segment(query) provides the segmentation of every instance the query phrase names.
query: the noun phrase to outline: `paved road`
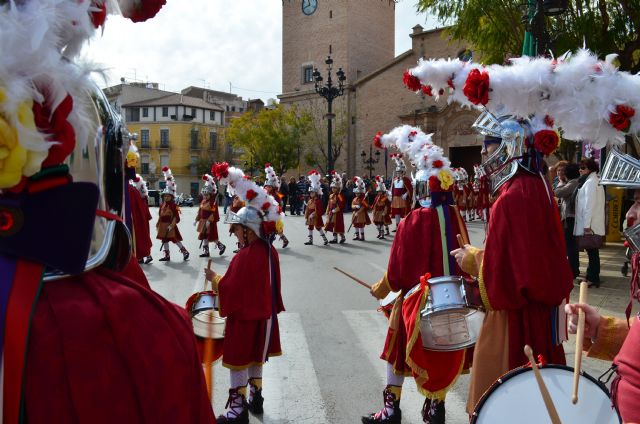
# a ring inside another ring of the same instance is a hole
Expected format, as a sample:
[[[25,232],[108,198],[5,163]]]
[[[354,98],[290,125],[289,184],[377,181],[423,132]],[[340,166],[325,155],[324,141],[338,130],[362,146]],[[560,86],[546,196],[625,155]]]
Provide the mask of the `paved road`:
[[[304,246],[307,234],[302,217],[286,216],[284,230],[291,242],[287,249],[280,249],[281,242],[276,242],[280,255],[282,275],[282,292],[286,311],[279,316],[284,356],[270,360],[264,370],[265,415],[260,419],[252,417],[252,423],[358,423],[361,415],[379,409],[382,405],[382,393],[385,383],[385,363],[379,359],[386,332],[386,319],[376,310],[377,304],[366,289],[333,270],[335,265],[371,283],[377,281],[386,269],[391,241],[376,240],[373,227],[367,227],[367,242],[348,241],[345,245],[323,246],[317,234],[314,246]],[[202,288],[205,259],[198,258],[196,232],[192,224],[197,208],[184,208],[180,228],[192,257],[186,264],[172,244],[172,262],[160,263],[159,242],[154,247],[154,262],[144,268],[153,289],[170,300],[182,305],[190,294]],[[447,397],[447,422],[453,424],[469,422],[464,407],[467,395],[468,376],[462,376]],[[420,411],[423,401],[410,378],[404,384],[402,401],[403,423],[421,423]],[[228,371],[217,364],[215,368],[214,408],[217,414],[224,409],[229,381]],[[213,257],[213,268],[220,273],[225,272],[236,244],[228,234],[226,225],[219,224],[220,239],[228,246],[225,255]],[[471,223],[469,227],[472,244],[481,245],[484,238],[484,229],[482,223]],[[588,372],[596,376],[609,365],[600,361],[586,360],[585,365]],[[603,287],[593,298],[604,308],[617,296],[607,295],[609,289]],[[573,348],[567,343],[567,361],[573,364]],[[617,301],[612,307],[618,312],[624,310]],[[157,208],[152,208],[152,214],[157,215]]]

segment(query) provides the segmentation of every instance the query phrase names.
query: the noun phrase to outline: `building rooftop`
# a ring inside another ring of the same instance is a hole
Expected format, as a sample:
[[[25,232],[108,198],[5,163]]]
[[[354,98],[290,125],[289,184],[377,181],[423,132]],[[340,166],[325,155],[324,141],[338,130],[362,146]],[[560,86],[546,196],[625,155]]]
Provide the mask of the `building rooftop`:
[[[181,105],[209,110],[224,111],[224,109],[218,105],[206,102],[202,99],[181,94],[173,93],[175,94],[166,95],[162,97],[128,103],[122,105],[123,107],[148,106],[170,106]]]

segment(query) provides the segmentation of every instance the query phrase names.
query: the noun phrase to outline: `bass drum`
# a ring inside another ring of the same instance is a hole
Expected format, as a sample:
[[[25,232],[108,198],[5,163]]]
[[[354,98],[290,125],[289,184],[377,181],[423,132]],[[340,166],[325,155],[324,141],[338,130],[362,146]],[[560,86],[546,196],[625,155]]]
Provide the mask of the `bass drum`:
[[[471,424],[532,424],[549,423],[550,419],[535,378],[534,372],[528,367],[522,367],[511,371],[496,381],[478,402],[471,418]],[[572,404],[573,368],[560,365],[545,365],[539,369],[562,423],[599,424],[618,424],[622,422],[617,412],[612,406],[608,391],[605,386],[589,375],[583,372],[580,377],[577,405]]]

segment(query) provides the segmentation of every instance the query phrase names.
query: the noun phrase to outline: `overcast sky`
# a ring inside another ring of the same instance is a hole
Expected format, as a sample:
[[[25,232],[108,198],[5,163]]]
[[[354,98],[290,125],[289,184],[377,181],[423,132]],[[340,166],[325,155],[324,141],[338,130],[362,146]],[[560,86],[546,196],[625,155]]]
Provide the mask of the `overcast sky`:
[[[103,35],[97,34],[85,51],[85,56],[108,69],[108,85],[119,84],[121,76],[129,80],[159,82],[161,90],[178,91],[191,85],[229,92],[231,83],[232,92],[246,98],[274,98],[281,92],[282,36],[282,0],[167,0],[167,3],[155,18],[144,23],[136,24],[116,16],[109,16]],[[412,27],[419,23],[426,28],[435,28],[435,20],[423,14],[417,15],[415,11],[415,0],[400,0],[396,7],[396,31],[395,50],[397,55],[409,49],[411,44],[409,36]]]

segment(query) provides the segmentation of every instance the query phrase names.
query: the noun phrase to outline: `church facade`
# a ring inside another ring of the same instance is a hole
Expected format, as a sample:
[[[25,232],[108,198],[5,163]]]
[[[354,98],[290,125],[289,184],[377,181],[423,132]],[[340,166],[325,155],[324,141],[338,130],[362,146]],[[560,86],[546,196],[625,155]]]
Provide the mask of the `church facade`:
[[[316,67],[325,79],[327,73],[325,61],[329,54],[333,60],[333,78],[336,83],[335,71],[342,67],[347,78],[344,95],[333,101],[336,115],[337,141],[343,146],[333,168],[349,175],[390,175],[393,171],[392,161],[385,161],[382,154],[378,162],[372,165],[365,163],[369,156],[371,141],[377,131],[386,132],[403,123],[421,127],[425,132],[434,133],[434,142],[444,148],[454,166],[463,166],[471,173],[473,164],[480,162],[481,139],[469,128],[479,113],[473,110],[464,110],[457,106],[447,104],[446,93],[437,100],[422,94],[415,94],[406,89],[402,82],[402,73],[416,64],[419,58],[459,57],[467,59],[474,53],[468,44],[448,40],[442,29],[425,31],[419,24],[411,32],[412,48],[398,56],[394,56],[395,2],[387,0],[283,0],[283,92],[279,97],[282,104],[294,104],[302,108],[326,111],[327,102],[315,93],[312,73]]]

